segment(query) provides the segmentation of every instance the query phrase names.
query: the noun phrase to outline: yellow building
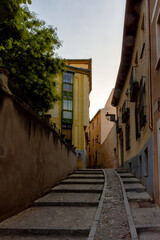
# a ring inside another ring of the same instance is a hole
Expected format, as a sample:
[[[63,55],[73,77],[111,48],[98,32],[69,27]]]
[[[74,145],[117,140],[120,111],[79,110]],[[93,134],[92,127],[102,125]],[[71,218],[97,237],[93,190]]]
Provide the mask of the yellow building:
[[[83,161],[83,166],[86,167],[87,157],[87,144],[88,138],[89,116],[89,94],[92,88],[92,59],[71,59],[69,60],[65,60],[65,68],[62,74],[57,75],[57,88],[58,92],[61,97],[61,101],[59,101],[55,104],[54,109],[49,110],[49,114],[51,114],[51,120],[57,127],[65,139],[65,141],[71,144],[76,148],[77,156],[82,157]]]
[[[118,144],[119,166],[127,168],[134,174],[141,179],[142,183],[146,186],[148,192],[153,196],[154,194],[154,179],[153,175],[154,171],[153,146],[153,136],[151,122],[151,94],[149,64],[149,44],[148,23],[149,21],[147,0],[136,0],[134,1],[126,1],[126,6],[123,41],[121,61],[115,87],[112,101],[112,105],[116,106],[118,118],[116,131],[118,136]]]

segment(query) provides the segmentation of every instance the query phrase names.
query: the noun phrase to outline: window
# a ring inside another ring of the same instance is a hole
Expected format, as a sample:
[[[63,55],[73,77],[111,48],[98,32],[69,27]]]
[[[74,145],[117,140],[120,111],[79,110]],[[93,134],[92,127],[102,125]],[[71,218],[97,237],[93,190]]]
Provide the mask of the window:
[[[72,101],[70,100],[63,100],[63,108],[64,110],[68,110],[72,111],[73,110]]]
[[[63,111],[63,118],[66,119],[72,119],[72,112],[67,111]]]
[[[64,72],[63,74],[62,91],[62,124],[65,123],[72,123],[73,121],[73,73],[68,72]]]
[[[135,64],[138,65],[138,52],[136,52],[135,60]]]
[[[148,175],[148,148],[146,148],[144,152],[145,161],[144,164],[144,176],[147,177]]]
[[[64,78],[63,82],[66,83],[74,84],[73,83],[73,74],[71,73],[64,73]]]
[[[141,49],[140,58],[141,59],[142,59],[145,47],[145,43],[144,42]]]
[[[126,150],[127,152],[130,148],[130,125],[129,121],[127,121],[125,129],[126,141]]]
[[[70,140],[72,139],[72,124],[62,124],[62,135],[63,133],[65,135],[65,139]]]
[[[144,77],[142,77],[140,83],[139,98],[139,113],[140,125],[140,129],[145,125],[146,121],[146,113],[145,98],[145,88]]]
[[[94,123],[92,123],[92,129],[94,129]]]
[[[144,19],[144,13],[141,21],[141,29],[143,32],[145,28]]]
[[[67,73],[65,72],[63,76],[63,91],[70,92],[74,91],[73,90],[73,74],[71,73]]]
[[[136,140],[140,137],[139,126],[139,121],[138,108],[138,104],[136,100],[135,105],[135,124],[136,136]]]
[[[128,118],[129,118],[130,115],[129,102],[128,100],[125,100],[122,107],[122,123],[126,123]]]
[[[72,85],[68,84],[65,84],[64,82],[63,87],[64,92],[65,91],[72,92]]]
[[[137,66],[132,66],[130,78],[130,102],[135,102],[137,98],[139,87],[139,82],[137,80]]]
[[[142,156],[140,154],[139,159],[139,176],[141,179],[142,175]]]
[[[132,162],[130,162],[128,163],[129,167],[129,172],[132,172]]]

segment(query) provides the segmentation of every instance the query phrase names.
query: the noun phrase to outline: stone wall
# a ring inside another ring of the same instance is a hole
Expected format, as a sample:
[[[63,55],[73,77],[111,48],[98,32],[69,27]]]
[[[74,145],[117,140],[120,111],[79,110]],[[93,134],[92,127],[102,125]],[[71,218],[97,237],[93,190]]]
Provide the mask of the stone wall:
[[[72,172],[76,167],[76,156],[73,150],[67,146],[64,143],[54,130],[52,130],[45,120],[43,120],[26,105],[4,89],[0,88],[0,188],[1,192],[0,203],[0,220],[10,216],[27,207],[32,204],[34,200],[50,190],[56,184]]]

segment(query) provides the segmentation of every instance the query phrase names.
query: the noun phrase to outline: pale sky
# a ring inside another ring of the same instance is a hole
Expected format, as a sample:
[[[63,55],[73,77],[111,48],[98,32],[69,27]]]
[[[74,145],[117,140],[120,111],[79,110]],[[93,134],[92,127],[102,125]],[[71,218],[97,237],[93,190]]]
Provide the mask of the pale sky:
[[[103,108],[109,96],[111,91],[114,87],[120,62],[122,42],[124,18],[125,6],[126,0],[32,0],[31,10],[35,12],[40,19],[45,21],[47,25],[52,25],[53,27],[57,27],[57,34],[59,39],[63,41],[63,45],[57,52],[60,57],[68,59],[85,59],[92,58],[92,91],[90,95],[90,120],[94,116],[99,109]]]

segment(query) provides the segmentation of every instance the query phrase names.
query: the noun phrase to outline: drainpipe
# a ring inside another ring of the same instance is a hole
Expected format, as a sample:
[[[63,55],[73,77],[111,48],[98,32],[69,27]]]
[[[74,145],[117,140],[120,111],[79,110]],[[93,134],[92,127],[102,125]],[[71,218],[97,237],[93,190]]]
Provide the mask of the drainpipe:
[[[153,120],[152,109],[153,111],[152,102],[152,81],[151,64],[151,39],[150,22],[150,0],[147,0],[147,9],[148,25],[148,50],[149,60],[148,77],[148,93],[149,97],[148,95],[149,105],[149,127],[153,132]]]
[[[117,152],[117,156],[118,166],[117,166],[119,169],[119,155],[118,142],[118,134],[116,132],[116,144]],[[116,108],[116,114],[118,120],[118,105]]]

